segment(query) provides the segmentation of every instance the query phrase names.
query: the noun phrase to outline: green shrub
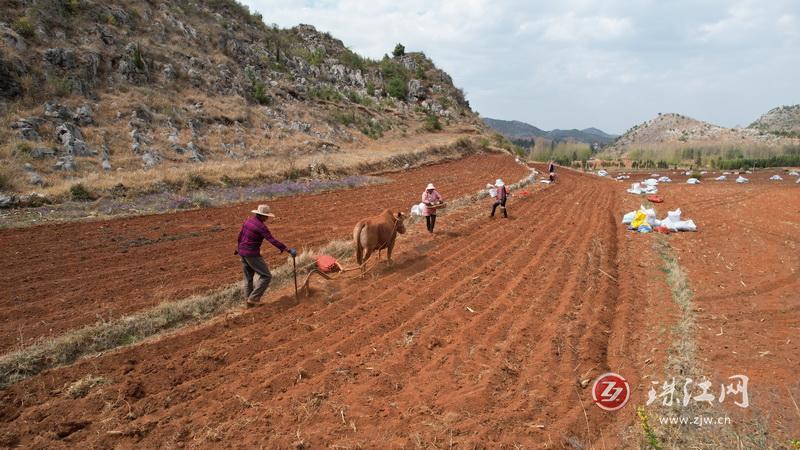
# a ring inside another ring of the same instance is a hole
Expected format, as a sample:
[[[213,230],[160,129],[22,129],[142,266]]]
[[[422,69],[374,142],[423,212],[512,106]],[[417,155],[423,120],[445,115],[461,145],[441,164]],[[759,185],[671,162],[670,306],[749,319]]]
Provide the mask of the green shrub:
[[[77,201],[90,201],[95,199],[95,197],[82,183],[78,183],[70,186],[70,196],[72,200]]]
[[[695,178],[700,179],[702,178],[702,174],[698,171],[694,171],[690,173],[690,178]]]
[[[333,123],[337,123],[346,126],[354,125],[357,121],[357,117],[354,111],[347,112],[341,111],[336,111],[331,114],[330,118]]]
[[[145,71],[146,67],[145,61],[139,43],[137,43],[134,49],[133,58],[134,65],[141,71]]]
[[[405,66],[398,62],[387,57],[384,57],[379,66],[384,79],[400,78],[407,82],[408,79],[408,71]]]
[[[51,74],[47,76],[46,81],[53,95],[61,97],[67,96],[71,93],[72,89],[72,84],[69,78]]]
[[[31,38],[34,34],[34,29],[32,24],[27,17],[20,17],[13,22],[12,25],[13,30],[17,32],[21,36],[27,38]]]
[[[323,62],[325,58],[326,54],[324,48],[323,48],[310,51],[303,49],[297,52],[300,57],[308,62],[311,66],[320,66]]]
[[[79,0],[68,0],[65,4],[67,12],[71,14],[75,14],[79,12],[81,8],[81,1]]]
[[[374,96],[375,94],[375,86],[373,82],[372,81],[368,81],[366,85],[366,90],[368,95],[370,96]]]
[[[336,90],[332,87],[327,85],[312,89],[309,94],[312,98],[316,98],[322,100],[335,102],[340,101],[344,99],[342,95]]]
[[[364,70],[366,67],[366,62],[364,58],[347,48],[340,57],[341,63],[347,67],[356,70]]]
[[[352,102],[355,103],[366,106],[371,106],[374,104],[374,100],[369,97],[364,97],[355,91],[351,90],[347,92],[347,99]]]
[[[24,141],[20,141],[16,143],[15,148],[15,152],[18,154],[23,155],[27,155],[31,153],[32,149],[31,145],[28,142]]]
[[[395,98],[400,100],[404,100],[407,96],[408,92],[406,83],[401,77],[396,77],[389,80],[386,86],[386,91],[388,95]]]
[[[426,117],[424,124],[424,129],[430,132],[433,132],[442,130],[442,126],[439,119],[436,115],[431,114]]]
[[[398,43],[395,47],[393,51],[393,56],[396,57],[400,57],[405,55],[405,48],[402,44]]]
[[[5,190],[12,190],[13,186],[12,177],[10,173],[7,169],[0,168],[0,191]]]
[[[126,197],[128,192],[128,188],[122,183],[118,183],[111,188],[110,191],[111,196],[115,198],[122,198]]]
[[[361,129],[362,133],[373,139],[378,139],[383,137],[384,132],[384,128],[379,122],[375,121],[371,121]]]
[[[257,81],[254,86],[253,96],[256,102],[262,105],[270,105],[272,102],[272,98],[267,92],[265,84],[261,81]]]
[[[201,189],[208,186],[209,182],[201,175],[193,173],[190,173],[187,177],[185,185],[188,190],[192,190]]]

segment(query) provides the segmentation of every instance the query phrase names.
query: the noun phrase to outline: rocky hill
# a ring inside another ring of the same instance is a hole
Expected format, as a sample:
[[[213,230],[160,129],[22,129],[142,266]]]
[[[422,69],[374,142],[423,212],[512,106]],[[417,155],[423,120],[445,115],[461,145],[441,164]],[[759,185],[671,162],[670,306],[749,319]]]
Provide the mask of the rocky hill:
[[[524,122],[514,120],[510,121],[488,118],[482,118],[485,124],[506,137],[513,140],[532,140],[535,138],[543,138],[549,140],[569,141],[604,145],[614,140],[617,136],[608,134],[596,128],[589,128],[581,130],[576,129],[566,130],[555,129],[550,131],[546,131]]]
[[[792,142],[779,136],[762,132],[752,128],[743,129],[739,128],[727,128],[694,119],[680,114],[666,113],[644,122],[633,127],[604,149],[609,154],[621,155],[630,150],[639,149],[655,149],[685,147],[702,148],[724,146],[778,146],[788,144]]]
[[[123,178],[133,184],[162,180],[191,170],[209,179],[245,178],[323,158],[329,163],[346,161],[347,148],[368,146],[392,138],[447,129],[483,130],[460,89],[422,53],[406,53],[400,46],[380,61],[368,60],[351,51],[339,40],[306,24],[287,29],[264,25],[264,19],[233,0],[106,1],[92,0],[5,0],[0,25],[0,190],[19,192],[38,190],[55,196],[64,194],[75,182],[93,183],[98,189],[110,188]]]
[[[748,126],[749,128],[780,135],[794,135],[794,137],[800,137],[800,104],[796,105],[775,107]]]

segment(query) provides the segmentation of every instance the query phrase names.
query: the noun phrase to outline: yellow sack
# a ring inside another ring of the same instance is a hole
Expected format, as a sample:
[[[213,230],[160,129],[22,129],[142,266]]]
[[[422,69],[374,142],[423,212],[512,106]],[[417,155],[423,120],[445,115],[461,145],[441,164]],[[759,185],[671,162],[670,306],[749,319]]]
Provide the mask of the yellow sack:
[[[638,210],[630,226],[634,229],[638,229],[639,226],[647,223],[647,217],[645,213],[640,210],[639,212]]]

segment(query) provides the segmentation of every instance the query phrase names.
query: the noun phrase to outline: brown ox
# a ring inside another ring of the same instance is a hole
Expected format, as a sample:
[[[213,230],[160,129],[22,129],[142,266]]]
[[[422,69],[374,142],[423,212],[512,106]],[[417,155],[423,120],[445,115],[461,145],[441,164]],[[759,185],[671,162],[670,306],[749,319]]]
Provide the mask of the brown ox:
[[[357,262],[361,267],[368,260],[373,252],[387,249],[387,258],[391,263],[391,257],[397,233],[401,234],[405,233],[404,216],[401,212],[394,212],[388,208],[378,215],[360,221],[356,224],[353,234]]]

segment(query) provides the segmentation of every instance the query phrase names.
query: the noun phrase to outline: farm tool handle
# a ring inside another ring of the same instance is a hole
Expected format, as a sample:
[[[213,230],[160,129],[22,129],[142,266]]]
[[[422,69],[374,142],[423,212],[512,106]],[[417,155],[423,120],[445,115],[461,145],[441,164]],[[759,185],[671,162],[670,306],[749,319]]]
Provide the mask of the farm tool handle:
[[[296,256],[292,255],[293,265],[294,282],[295,288],[295,297],[297,300],[298,296],[298,283],[297,279],[296,260]]]

